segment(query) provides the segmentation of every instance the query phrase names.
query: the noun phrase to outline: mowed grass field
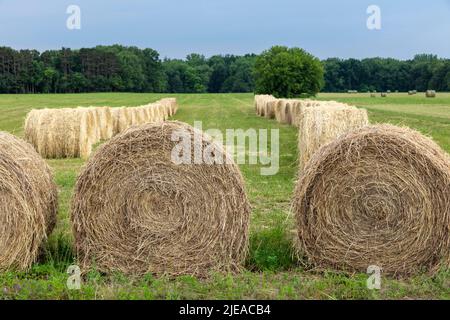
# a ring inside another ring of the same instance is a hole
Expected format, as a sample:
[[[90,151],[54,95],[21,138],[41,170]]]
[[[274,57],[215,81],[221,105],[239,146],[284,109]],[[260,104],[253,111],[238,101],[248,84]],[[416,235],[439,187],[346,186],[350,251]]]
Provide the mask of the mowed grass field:
[[[295,224],[289,209],[297,171],[297,129],[255,115],[252,94],[200,94],[196,95],[169,95],[177,97],[180,108],[178,114],[173,118],[191,124],[195,121],[203,121],[203,129],[216,128],[224,131],[228,129],[280,129],[280,169],[278,174],[273,176],[260,176],[260,165],[241,165],[253,211],[251,217],[250,250],[244,271],[237,275],[212,274],[209,279],[197,279],[186,276],[174,279],[156,278],[151,275],[139,278],[130,278],[120,274],[104,275],[92,270],[85,276],[80,290],[68,290],[66,283],[68,276],[66,272],[68,266],[77,263],[73,251],[69,214],[70,201],[76,178],[83,165],[83,161],[79,159],[47,160],[54,171],[59,190],[59,201],[58,224],[51,236],[39,261],[30,272],[22,273],[13,272],[0,274],[0,298],[7,299],[380,299],[412,299],[417,298],[450,299],[450,270],[443,270],[432,278],[423,274],[410,279],[395,280],[383,277],[381,291],[366,289],[367,274],[344,275],[332,271],[320,272],[307,269],[303,260],[296,257],[293,248],[295,236]],[[385,122],[409,126],[433,137],[442,148],[450,153],[450,94],[439,93],[436,99],[427,99],[420,93],[415,96],[404,94],[392,94],[386,98],[370,98],[368,94],[320,94],[317,99],[342,101],[368,109],[371,123]],[[157,100],[168,95],[154,94],[101,93],[95,94],[39,95],[0,95],[0,129],[23,137],[23,122],[27,112],[34,108],[51,108],[85,106],[135,106]]]

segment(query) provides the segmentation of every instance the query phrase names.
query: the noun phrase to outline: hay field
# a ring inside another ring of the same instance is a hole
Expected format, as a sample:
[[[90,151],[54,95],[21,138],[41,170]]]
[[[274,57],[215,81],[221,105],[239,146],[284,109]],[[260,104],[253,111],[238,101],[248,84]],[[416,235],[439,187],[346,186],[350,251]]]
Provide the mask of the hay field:
[[[184,276],[173,280],[148,275],[138,279],[131,279],[121,274],[104,276],[96,272],[89,273],[79,292],[66,289],[66,268],[74,262],[73,249],[69,218],[69,201],[72,195],[76,177],[84,162],[79,159],[51,160],[47,161],[54,170],[60,196],[58,223],[48,243],[46,252],[29,273],[0,273],[0,298],[37,299],[210,299],[332,299],[425,298],[450,299],[450,271],[442,271],[432,279],[424,275],[405,280],[384,279],[381,291],[370,291],[366,289],[367,274],[359,274],[349,277],[332,272],[320,273],[305,271],[297,259],[293,259],[294,219],[288,213],[297,167],[297,131],[295,127],[282,124],[254,115],[253,94],[169,95],[177,97],[180,108],[174,119],[193,124],[194,120],[203,120],[203,129],[216,128],[223,130],[230,128],[280,129],[280,172],[274,176],[260,176],[260,165],[242,165],[241,169],[246,183],[247,191],[253,209],[250,230],[250,252],[246,264],[246,271],[236,276],[215,275],[206,281]],[[428,99],[421,93],[410,97],[406,94],[391,94],[386,98],[370,98],[370,94],[320,94],[318,99],[340,101],[367,108],[371,122],[387,122],[409,126],[433,137],[444,150],[450,153],[450,94],[439,93],[435,99]],[[23,137],[23,122],[26,114],[33,108],[57,108],[83,105],[104,106],[138,105],[161,99],[166,95],[155,94],[101,93],[97,94],[59,95],[0,95],[0,129]]]

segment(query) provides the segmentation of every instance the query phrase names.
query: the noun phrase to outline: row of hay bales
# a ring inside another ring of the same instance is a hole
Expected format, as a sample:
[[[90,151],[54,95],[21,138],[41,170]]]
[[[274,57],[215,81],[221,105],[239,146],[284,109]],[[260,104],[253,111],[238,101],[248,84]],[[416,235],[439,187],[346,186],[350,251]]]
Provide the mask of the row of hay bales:
[[[450,157],[432,140],[411,129],[389,125],[369,125],[367,111],[336,102],[286,99],[276,99],[271,96],[255,96],[255,106],[257,114],[284,123],[295,125],[299,128],[299,175],[292,202],[292,210],[297,219],[299,252],[317,269],[334,269],[349,272],[365,272],[371,264],[382,268],[384,275],[407,276],[425,271],[431,273],[450,267]]]
[[[136,126],[119,134],[101,146],[89,160],[77,179],[70,214],[78,259],[84,273],[92,267],[103,272],[121,272],[132,275],[154,274],[171,276],[186,274],[203,277],[214,272],[232,272],[241,270],[248,252],[250,207],[239,168],[231,162],[224,148],[208,136],[184,123],[169,121]],[[435,272],[450,265],[450,159],[432,140],[410,129],[382,125],[363,127],[344,134],[318,149],[305,166],[296,187],[293,205],[297,220],[300,251],[318,268],[365,272],[369,265],[380,266],[385,274],[408,275],[424,271]],[[37,258],[40,248],[55,224],[57,192],[48,166],[30,145],[8,134],[0,134],[0,227],[0,270],[27,270]],[[171,158],[177,143],[172,136],[186,133],[190,138],[192,159],[199,146],[229,159],[221,164],[175,164]]]
[[[277,99],[269,95],[257,95],[255,98],[255,105],[256,113],[267,118],[274,119],[281,123],[293,125],[299,128],[299,159],[300,169],[305,166],[309,158],[323,145],[330,142],[340,135],[353,129],[359,128],[368,124],[368,118],[367,111],[350,105],[333,101],[320,101],[304,99]]]
[[[121,132],[134,125],[139,125],[151,122],[159,122],[164,121],[177,112],[177,103],[175,98],[166,98],[154,103],[136,107],[87,107],[52,109],[34,109],[28,113],[24,124],[25,139],[32,144],[42,157],[50,159],[55,158],[73,158],[80,157],[86,159],[91,154],[93,145],[100,141],[109,139]]]

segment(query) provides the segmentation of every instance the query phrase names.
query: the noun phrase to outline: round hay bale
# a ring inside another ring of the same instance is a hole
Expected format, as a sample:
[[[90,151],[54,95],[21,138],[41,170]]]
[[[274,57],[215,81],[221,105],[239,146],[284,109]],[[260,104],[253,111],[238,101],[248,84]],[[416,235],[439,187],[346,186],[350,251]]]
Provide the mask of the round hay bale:
[[[166,105],[167,111],[168,109],[168,115],[169,117],[175,115],[175,114],[177,111],[177,102],[176,98],[165,98],[158,101],[162,104]]]
[[[383,92],[381,93],[381,97],[387,97],[388,96],[387,93]]]
[[[371,93],[370,96],[371,98],[375,98],[376,96],[376,94],[375,93]]]
[[[273,119],[275,118],[275,107],[277,102],[274,100],[269,100],[271,101],[267,101],[265,105],[266,107],[264,113],[266,118]]]
[[[118,133],[125,131],[130,125],[130,121],[131,123],[130,117],[129,108],[125,107],[119,107],[117,111],[118,116],[117,125],[117,133]]]
[[[78,178],[72,204],[71,217],[77,250],[81,264],[86,271],[91,264],[104,273],[118,271],[131,275],[153,274],[206,276],[212,271],[238,271],[246,257],[248,242],[248,230],[250,207],[245,193],[243,179],[238,168],[224,150],[207,136],[186,124],[178,122],[165,122],[133,127],[101,146],[91,158]],[[201,147],[214,150],[215,158],[225,158],[226,164],[177,164],[172,161],[172,153],[179,142],[173,142],[173,134],[183,135],[193,148],[182,155],[194,157],[194,149]]]
[[[117,135],[120,131],[119,130],[119,123],[120,107],[114,107],[116,108],[111,108],[112,123],[113,131],[113,136]]]
[[[92,145],[98,141],[98,135],[93,108],[79,108],[73,109],[69,108],[57,109],[50,109],[34,110],[30,112],[25,123],[25,137],[28,142],[31,143],[42,157],[51,159],[58,158],[88,157],[92,149]]]
[[[320,106],[302,108],[298,121],[299,125],[298,144],[299,157],[298,157],[300,172],[304,168],[306,164],[316,151],[322,146],[331,142],[343,134],[358,128],[360,128],[369,124],[367,110],[343,105],[333,105],[330,101]]]
[[[0,246],[0,272],[15,270],[22,271],[28,270],[37,258],[43,243],[55,225],[57,205],[57,190],[49,167],[36,152],[30,144],[7,133],[0,131]]]
[[[300,100],[294,100],[292,104],[291,110],[292,118],[292,125],[299,127],[300,122],[300,115],[302,111],[303,106],[303,102]]]
[[[114,129],[114,123],[113,118],[110,107],[97,107],[96,110],[99,116],[100,135],[100,139],[102,140],[106,140],[110,139],[113,135]]]
[[[293,121],[292,114],[292,105],[293,101],[289,100],[286,101],[285,110],[285,117],[284,115],[285,122],[286,124],[291,125]]]
[[[429,98],[435,98],[436,96],[436,91],[434,90],[427,90],[426,93],[426,97]]]
[[[75,112],[73,122],[75,125],[74,131],[77,135],[78,141],[78,153],[74,155],[75,157],[79,156],[83,159],[88,159],[92,151],[93,145],[99,141],[100,141],[100,137],[98,127],[98,115],[93,108],[77,108],[77,112]]]
[[[101,140],[101,113],[99,112],[97,107],[79,107],[78,109],[82,111],[82,112],[87,111],[91,113],[92,115],[92,120],[91,118],[92,124],[92,130],[89,131],[92,133],[91,140],[96,141],[96,142]]]
[[[29,142],[32,146],[37,146],[38,140],[38,134],[36,129],[38,128],[41,115],[43,114],[42,110],[38,110],[34,109],[27,114],[24,125],[24,134],[25,140]]]
[[[381,267],[384,275],[407,276],[424,271],[433,272],[450,265],[450,158],[434,142],[415,131],[390,125],[366,126],[346,134],[320,149],[309,162],[297,183],[293,205],[293,210],[297,219],[300,249],[309,258],[310,262],[319,268],[332,268],[349,272],[365,272],[370,264]]]

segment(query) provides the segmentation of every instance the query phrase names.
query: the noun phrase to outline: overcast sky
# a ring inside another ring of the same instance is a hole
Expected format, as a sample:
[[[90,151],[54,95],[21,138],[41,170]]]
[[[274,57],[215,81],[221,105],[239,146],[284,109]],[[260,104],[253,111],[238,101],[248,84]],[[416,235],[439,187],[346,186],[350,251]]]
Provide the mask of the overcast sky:
[[[379,56],[407,59],[418,53],[431,53],[450,58],[450,0],[371,0],[316,0],[312,1],[292,0],[68,0],[0,0],[0,46],[10,46],[17,49],[24,48],[46,49],[91,47],[100,44],[119,44],[153,48],[159,51],[162,57],[181,58],[192,52],[202,53],[208,56],[221,53],[239,54],[258,53],[276,44],[301,47],[321,58],[334,57],[353,57],[357,58]],[[81,10],[81,30],[69,30],[66,26],[67,15],[66,10],[69,5],[78,5]],[[381,10],[381,30],[368,30],[365,23],[369,15],[365,12],[369,5],[378,5]]]

